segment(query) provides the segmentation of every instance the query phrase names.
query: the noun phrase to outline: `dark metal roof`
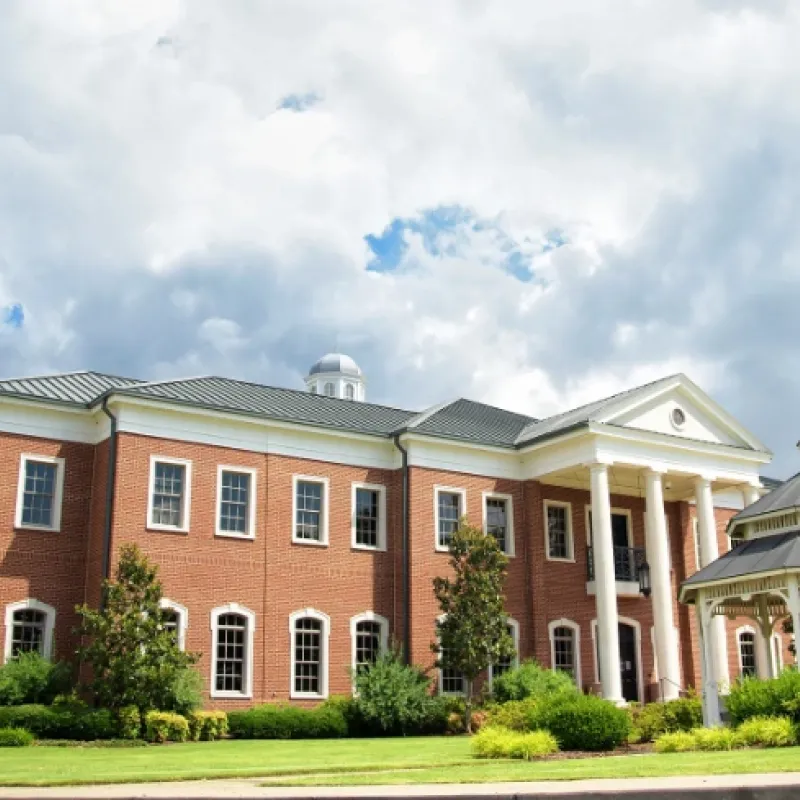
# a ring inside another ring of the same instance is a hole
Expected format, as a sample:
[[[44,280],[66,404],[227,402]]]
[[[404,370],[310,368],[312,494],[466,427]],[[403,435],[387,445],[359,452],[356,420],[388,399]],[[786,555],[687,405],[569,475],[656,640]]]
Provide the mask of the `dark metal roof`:
[[[800,507],[800,472],[780,485],[754,503],[748,506],[733,517],[729,524],[733,525],[759,516],[776,512]],[[762,480],[766,485],[766,480]]]
[[[322,373],[338,373],[361,377],[362,373],[361,369],[352,358],[344,354],[338,353],[329,353],[320,358],[311,368],[309,372],[309,376]]]
[[[8,396],[43,401],[48,401],[78,405],[87,405],[99,396],[111,389],[131,386],[140,382],[136,380],[87,371],[54,375],[2,380],[0,384],[0,396]]]
[[[693,575],[682,583],[682,589],[710,582],[785,569],[800,569],[800,529],[789,532],[748,540],[738,545],[733,549]]]

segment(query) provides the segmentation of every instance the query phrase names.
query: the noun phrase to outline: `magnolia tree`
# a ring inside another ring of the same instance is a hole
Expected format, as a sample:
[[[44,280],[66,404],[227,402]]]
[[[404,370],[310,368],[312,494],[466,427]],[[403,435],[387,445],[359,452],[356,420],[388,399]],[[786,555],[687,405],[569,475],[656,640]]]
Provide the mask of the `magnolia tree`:
[[[514,656],[514,643],[508,632],[507,616],[504,609],[503,587],[508,560],[499,548],[494,537],[462,521],[450,541],[449,547],[452,576],[447,578],[438,577],[433,580],[434,592],[442,614],[437,624],[437,641],[431,648],[438,654],[437,667],[454,670],[463,676],[465,703],[465,728],[469,734],[476,678],[491,665]]]
[[[196,704],[198,675],[191,667],[199,657],[180,649],[174,631],[165,626],[164,613],[160,605],[162,590],[156,566],[151,564],[136,546],[130,545],[122,549],[115,581],[105,581],[103,587],[105,602],[99,611],[84,605],[76,609],[82,620],[80,631],[84,643],[79,653],[91,669],[89,687],[97,703],[106,708],[117,709],[127,706],[135,706],[143,712],[151,709],[168,710],[185,710],[180,706]]]

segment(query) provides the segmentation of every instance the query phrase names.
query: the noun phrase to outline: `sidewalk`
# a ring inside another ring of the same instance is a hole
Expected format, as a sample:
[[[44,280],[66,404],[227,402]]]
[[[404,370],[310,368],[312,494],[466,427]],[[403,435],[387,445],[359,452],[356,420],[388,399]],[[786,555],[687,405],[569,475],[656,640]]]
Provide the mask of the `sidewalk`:
[[[91,786],[71,786],[52,788],[0,788],[0,800],[7,798],[84,798],[91,800],[142,798],[169,798],[173,800],[203,800],[209,798],[260,798],[297,798],[303,800],[322,798],[433,798],[454,797],[479,800],[488,798],[516,800],[539,800],[595,797],[622,798],[626,800],[643,800],[660,796],[677,800],[720,800],[731,798],[738,800],[787,800],[800,797],[800,772],[757,775],[727,775],[723,776],[546,782],[530,782],[479,784],[452,784],[413,786],[384,786],[289,788],[260,786],[265,779],[246,779]]]

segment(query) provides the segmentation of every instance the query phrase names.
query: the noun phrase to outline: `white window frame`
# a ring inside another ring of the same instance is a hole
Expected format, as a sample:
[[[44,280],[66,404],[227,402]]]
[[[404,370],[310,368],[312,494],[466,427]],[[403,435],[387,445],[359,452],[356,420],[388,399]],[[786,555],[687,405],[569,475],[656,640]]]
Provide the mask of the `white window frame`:
[[[550,649],[551,667],[551,671],[556,671],[555,666],[555,644],[554,633],[556,628],[563,627],[571,629],[574,635],[573,651],[574,655],[574,674],[573,678],[577,687],[582,689],[581,656],[581,646],[580,625],[571,619],[565,618],[559,618],[548,623],[548,637]]]
[[[15,528],[19,529],[34,530],[49,532],[60,532],[61,524],[65,471],[65,459],[59,457],[29,453],[23,453],[20,457],[20,463],[15,513]],[[56,477],[54,489],[52,525],[48,526],[23,523],[23,508],[26,474],[26,466],[29,461],[56,465]]]
[[[632,550],[635,546],[634,540],[633,519],[633,512],[631,508],[613,507],[610,510],[610,516],[618,515],[627,517],[627,547]],[[585,504],[585,519],[586,541],[587,546],[593,547],[591,523],[592,511],[591,504]]]
[[[466,692],[465,680],[462,674],[462,690],[459,692],[445,692],[443,689],[443,670],[440,666],[437,670],[438,675],[437,684],[437,694],[445,696],[461,697],[465,696]],[[442,614],[437,617],[437,622],[441,622],[446,618],[447,614]],[[441,647],[438,648],[437,653],[438,658],[441,658]],[[440,641],[437,629],[437,642],[440,643]]]
[[[186,606],[166,598],[162,598],[159,603],[161,609],[175,612],[178,619],[177,638],[178,646],[181,651],[185,651],[185,644],[189,615]]]
[[[505,621],[507,626],[511,628],[511,634],[514,644],[515,653],[511,661],[511,669],[516,669],[519,665],[520,661],[519,656],[520,628],[519,622],[515,619],[509,616]],[[494,677],[494,668],[491,664],[488,669],[488,680],[490,689],[491,689]]]
[[[460,500],[459,519],[466,517],[467,499],[467,493],[466,489],[462,488],[440,485],[434,486],[434,519],[435,551],[449,553],[449,547],[440,545],[439,540],[439,493],[450,493],[460,495]]]
[[[48,660],[52,659],[53,649],[53,639],[56,617],[56,612],[55,608],[34,598],[27,598],[23,600],[7,604],[5,608],[5,628],[4,663],[11,658],[13,639],[13,617],[15,612],[22,610],[33,610],[41,612],[46,614],[42,646],[42,657]]]
[[[387,523],[386,500],[386,486],[382,485],[363,482],[352,482],[351,487],[351,547],[356,550],[377,551],[387,551],[387,540],[386,533]],[[378,493],[378,515],[377,546],[368,545],[357,542],[356,511],[356,498],[358,489],[370,490]]]
[[[759,634],[753,626],[749,625],[741,625],[735,631],[735,637],[738,668],[738,674],[740,677],[743,673],[743,667],[740,635],[747,632],[753,636],[753,641],[755,668],[755,674],[757,678],[760,673],[758,652],[759,652],[758,638]]]
[[[212,609],[210,617],[212,636],[210,698],[252,699],[253,690],[254,637],[256,621],[256,616],[255,612],[237,603],[231,603]],[[237,614],[245,617],[247,621],[246,625],[245,642],[246,650],[244,664],[244,688],[242,692],[220,690],[216,689],[217,646],[218,624],[219,617],[226,614]]]
[[[351,617],[350,622],[351,650],[351,666],[355,674],[356,667],[356,637],[358,624],[366,621],[378,623],[381,627],[379,637],[380,654],[386,653],[388,649],[389,631],[389,624],[388,619],[370,610],[364,612]]]
[[[306,608],[294,612],[289,616],[290,652],[290,699],[327,699],[329,690],[329,661],[330,617],[326,614],[313,608]],[[299,620],[307,617],[315,619],[322,623],[321,638],[321,662],[320,679],[321,693],[295,691],[295,684],[296,653],[295,648],[295,623]]]
[[[327,547],[329,543],[329,494],[330,482],[328,477],[296,474],[292,476],[292,542],[301,545],[321,547]],[[317,483],[323,486],[320,520],[320,531],[321,537],[319,541],[301,538],[297,538],[297,490],[299,482],[306,482]]]
[[[506,547],[504,551],[505,555],[511,558],[515,557],[514,519],[513,504],[513,495],[509,494],[492,491],[483,491],[482,496],[483,531],[488,536],[488,520],[487,501],[491,499],[500,500],[506,502]]]
[[[150,471],[148,487],[147,512],[147,529],[156,531],[180,533],[189,533],[190,527],[192,472],[192,461],[187,459],[156,455],[150,455]],[[185,487],[181,512],[182,526],[166,525],[162,523],[156,523],[153,518],[154,510],[153,501],[155,485],[155,475],[156,467],[158,463],[165,464],[181,465],[185,467]]]
[[[257,469],[249,467],[226,465],[218,465],[217,476],[217,494],[215,528],[215,535],[220,537],[240,539],[255,539],[256,531],[256,491]],[[222,506],[222,481],[225,472],[249,475],[247,519],[246,521],[247,529],[244,534],[236,532],[222,530],[220,525]]]
[[[618,623],[626,624],[634,628],[635,634],[635,641],[637,672],[637,694],[638,702],[643,702],[645,677],[643,673],[642,646],[642,638],[641,623],[633,618],[618,615]],[[597,620],[595,617],[590,624],[591,628],[592,648],[594,668],[594,682],[600,684],[597,642]]]
[[[543,504],[544,536],[545,554],[546,560],[550,561],[566,563],[575,563],[575,546],[572,507],[572,502],[544,499]],[[569,550],[569,557],[565,558],[551,556],[550,552],[548,510],[551,507],[562,508],[566,509],[568,546]]]

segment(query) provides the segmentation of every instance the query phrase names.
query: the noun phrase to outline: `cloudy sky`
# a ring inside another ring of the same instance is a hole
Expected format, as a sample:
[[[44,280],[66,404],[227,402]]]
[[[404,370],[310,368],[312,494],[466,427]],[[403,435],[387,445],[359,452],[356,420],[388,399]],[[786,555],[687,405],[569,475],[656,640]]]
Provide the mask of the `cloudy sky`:
[[[780,478],[798,470],[800,378],[800,7],[775,0],[558,0],[214,0],[138,0],[134,3],[76,0],[6,0],[0,30],[0,373],[5,377],[85,368],[151,379],[212,373],[298,388],[315,358],[337,347],[355,357],[367,374],[369,399],[415,409],[459,395],[542,416],[679,370],[687,373],[776,451],[771,472]]]

